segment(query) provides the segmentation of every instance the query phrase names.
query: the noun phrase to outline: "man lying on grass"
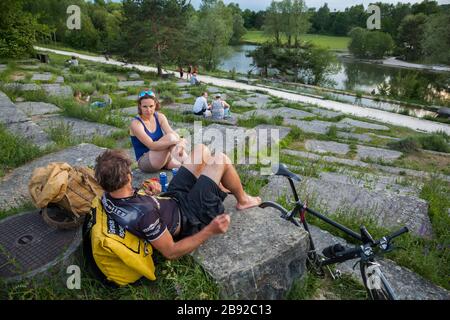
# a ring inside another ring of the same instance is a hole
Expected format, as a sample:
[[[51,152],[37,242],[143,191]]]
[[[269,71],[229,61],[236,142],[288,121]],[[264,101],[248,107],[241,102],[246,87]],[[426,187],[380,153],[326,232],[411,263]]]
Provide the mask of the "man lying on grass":
[[[140,194],[132,186],[131,160],[126,152],[118,150],[107,150],[96,159],[95,174],[97,180],[102,187],[106,191],[102,198],[102,204],[107,214],[119,224],[133,234],[148,241],[168,259],[177,259],[193,251],[209,238],[214,235],[225,233],[229,227],[230,221],[229,215],[224,212],[223,202],[227,195],[223,190],[228,189],[237,199],[237,209],[242,210],[257,206],[261,203],[261,198],[250,196],[244,191],[238,174],[228,157],[222,153],[212,156],[208,148],[203,145],[197,145],[186,162],[180,169],[169,185],[168,192],[156,197]]]

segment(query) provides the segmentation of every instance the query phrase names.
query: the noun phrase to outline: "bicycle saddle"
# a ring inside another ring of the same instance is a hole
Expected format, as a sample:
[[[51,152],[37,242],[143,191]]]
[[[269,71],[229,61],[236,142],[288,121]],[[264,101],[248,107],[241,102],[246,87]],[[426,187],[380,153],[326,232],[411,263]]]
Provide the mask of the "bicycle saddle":
[[[301,181],[301,178],[297,175],[293,173],[290,171],[289,170],[286,165],[282,164],[275,164],[272,168],[273,171],[275,175],[287,177],[292,179],[296,181]]]

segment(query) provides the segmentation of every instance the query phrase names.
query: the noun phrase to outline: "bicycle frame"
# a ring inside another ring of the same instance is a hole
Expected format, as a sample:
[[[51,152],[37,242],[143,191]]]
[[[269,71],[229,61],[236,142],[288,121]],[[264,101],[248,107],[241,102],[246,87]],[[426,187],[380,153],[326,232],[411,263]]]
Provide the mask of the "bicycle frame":
[[[282,217],[298,226],[300,226],[294,218],[298,213],[304,229],[308,232],[308,236],[310,241],[310,252],[315,254],[316,250],[306,218],[306,212],[314,216],[332,226],[343,232],[354,239],[360,241],[364,245],[371,243],[371,239],[361,235],[346,227],[332,220],[324,215],[313,210],[307,207],[308,206],[300,201],[294,182],[290,177],[285,177],[288,179],[296,204],[293,210],[289,212],[280,205],[272,201],[261,203],[260,208],[272,207],[283,213]],[[326,266],[345,261],[350,259],[343,257],[338,257],[334,258],[330,258],[320,261],[320,267]]]
[[[264,208],[271,207],[281,212],[281,217],[300,227],[300,225],[295,218],[298,214],[303,227],[308,233],[310,244],[308,255],[308,261],[314,266],[319,268],[321,273],[323,273],[322,267],[328,267],[334,279],[334,273],[328,266],[334,264],[354,259],[358,259],[364,284],[370,295],[374,300],[378,292],[385,292],[385,297],[392,300],[397,299],[389,283],[379,268],[379,264],[375,262],[375,252],[373,248],[377,246],[383,247],[383,243],[388,243],[394,238],[408,231],[408,228],[405,227],[379,240],[375,241],[364,226],[360,226],[360,234],[334,221],[322,214],[308,208],[308,206],[300,201],[293,179],[300,181],[300,178],[288,170],[286,166],[282,167],[280,166],[278,175],[286,177],[288,179],[295,201],[295,207],[289,212],[282,206],[275,202],[263,202],[259,207]],[[361,243],[359,246],[348,247],[341,250],[336,254],[327,254],[326,258],[317,254],[316,250],[306,218],[306,212],[312,215],[346,234]],[[383,284],[384,289],[380,289],[375,287],[371,287],[373,283]],[[385,251],[387,247],[381,249]]]

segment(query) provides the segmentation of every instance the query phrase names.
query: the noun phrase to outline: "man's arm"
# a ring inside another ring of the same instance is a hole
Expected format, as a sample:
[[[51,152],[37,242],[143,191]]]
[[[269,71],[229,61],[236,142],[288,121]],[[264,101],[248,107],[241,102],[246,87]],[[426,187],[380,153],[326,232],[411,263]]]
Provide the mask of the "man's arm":
[[[230,223],[230,216],[225,214],[218,216],[207,226],[198,233],[189,237],[185,238],[175,243],[171,234],[167,230],[156,240],[151,242],[152,246],[163,254],[163,256],[170,260],[174,260],[192,252],[196,249],[208,239],[217,234],[221,234],[226,232]]]

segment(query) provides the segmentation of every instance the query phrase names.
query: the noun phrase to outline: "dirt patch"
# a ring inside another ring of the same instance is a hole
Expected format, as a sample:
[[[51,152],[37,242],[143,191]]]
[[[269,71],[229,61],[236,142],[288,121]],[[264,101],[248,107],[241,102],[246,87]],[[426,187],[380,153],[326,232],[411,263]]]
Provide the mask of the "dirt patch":
[[[26,74],[22,72],[16,72],[14,73],[10,76],[10,79],[15,82],[16,81],[20,81],[25,79],[26,78]]]
[[[447,175],[450,175],[450,153],[448,156],[444,155],[432,154],[422,152],[416,153],[405,156],[400,162],[404,163],[417,170],[433,172],[440,172]]]

